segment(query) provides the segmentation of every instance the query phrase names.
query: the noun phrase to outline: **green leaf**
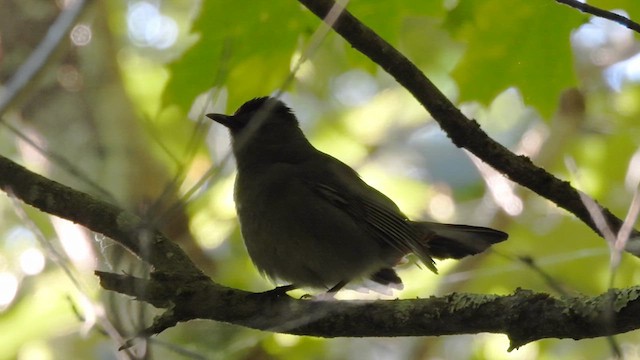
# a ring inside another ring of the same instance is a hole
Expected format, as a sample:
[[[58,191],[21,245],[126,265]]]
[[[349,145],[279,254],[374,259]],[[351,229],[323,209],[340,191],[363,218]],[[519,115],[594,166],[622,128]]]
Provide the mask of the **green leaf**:
[[[497,95],[509,87],[515,86],[521,91],[526,103],[535,107],[543,115],[547,117],[554,111],[560,91],[576,84],[570,45],[570,35],[586,18],[583,14],[553,2],[539,1],[486,0],[481,2],[464,1],[450,13],[447,26],[457,34],[457,38],[467,44],[467,50],[453,74],[460,87],[461,101],[475,100],[487,104]]]
[[[393,44],[398,35],[399,30],[407,19],[427,16],[440,18],[444,16],[445,12],[441,1],[430,1],[419,0],[415,1],[353,1],[349,3],[348,10],[361,21],[366,25],[371,28],[379,35]]]
[[[199,41],[186,52],[183,57],[170,66],[171,77],[164,95],[164,101],[188,109],[195,97],[210,88],[216,86],[228,85],[230,105],[237,105],[248,98],[268,94],[281,86],[289,72],[291,57],[296,48],[298,36],[310,32],[317,23],[313,16],[294,2],[283,0],[264,2],[221,0],[223,1],[204,1],[198,19],[194,22],[193,31],[201,36]]]
[[[201,11],[194,23],[193,31],[201,37],[179,60],[170,65],[170,79],[163,97],[165,103],[175,104],[187,110],[196,96],[215,86],[227,86],[229,93],[229,105],[232,109],[249,98],[268,94],[281,88],[289,74],[292,56],[299,47],[301,36],[309,36],[320,24],[320,20],[296,2],[285,0],[261,2],[223,0],[203,2]],[[393,43],[397,38],[402,28],[401,24],[407,16],[443,16],[444,12],[441,2],[408,1],[404,2],[352,2],[348,8],[365,23]],[[375,70],[374,64],[354,50],[349,50],[350,66]]]

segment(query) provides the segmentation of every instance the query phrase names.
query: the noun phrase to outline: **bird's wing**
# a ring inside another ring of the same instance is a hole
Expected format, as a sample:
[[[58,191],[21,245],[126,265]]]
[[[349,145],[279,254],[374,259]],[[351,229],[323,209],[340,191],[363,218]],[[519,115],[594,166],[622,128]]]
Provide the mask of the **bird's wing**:
[[[429,253],[426,239],[422,239],[425,235],[418,232],[408,219],[388,197],[366,184],[353,169],[335,159],[331,158],[336,162],[329,162],[332,166],[323,175],[307,179],[314,191],[320,196],[349,215],[358,223],[362,225],[363,229],[375,239],[397,250],[403,255],[411,252],[415,253],[430,270],[436,272],[434,262]]]

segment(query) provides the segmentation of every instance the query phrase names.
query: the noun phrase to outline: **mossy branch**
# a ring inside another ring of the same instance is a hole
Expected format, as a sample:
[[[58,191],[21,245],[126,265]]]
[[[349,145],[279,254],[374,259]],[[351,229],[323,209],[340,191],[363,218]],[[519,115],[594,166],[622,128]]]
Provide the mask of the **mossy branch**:
[[[195,319],[211,319],[268,331],[324,337],[405,336],[432,336],[486,332],[506,334],[511,340],[512,349],[541,338],[588,338],[620,333],[640,328],[640,287],[611,291],[597,297],[578,296],[555,298],[545,294],[522,290],[506,296],[469,294],[453,294],[425,299],[362,301],[330,301],[298,300],[285,296],[276,296],[272,293],[252,293],[223,286],[204,276],[177,245],[158,232],[147,228],[139,218],[112,205],[38,175],[0,155],[0,187],[7,193],[47,213],[73,221],[91,230],[105,235],[127,248],[155,268],[148,279],[97,271],[103,288],[134,297],[166,311],[148,328],[140,332],[139,336],[150,336],[183,321]]]

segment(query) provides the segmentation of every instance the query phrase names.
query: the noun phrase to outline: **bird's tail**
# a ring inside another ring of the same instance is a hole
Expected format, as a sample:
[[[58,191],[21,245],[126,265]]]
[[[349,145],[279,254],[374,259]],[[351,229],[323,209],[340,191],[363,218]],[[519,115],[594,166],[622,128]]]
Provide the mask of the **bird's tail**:
[[[448,224],[444,224],[429,222],[413,222],[413,224],[420,233],[425,234],[424,238],[429,255],[438,259],[444,259],[448,258],[459,259],[466,256],[478,254],[484,251],[494,244],[501,242],[507,239],[508,235],[507,233],[489,228],[465,225]]]

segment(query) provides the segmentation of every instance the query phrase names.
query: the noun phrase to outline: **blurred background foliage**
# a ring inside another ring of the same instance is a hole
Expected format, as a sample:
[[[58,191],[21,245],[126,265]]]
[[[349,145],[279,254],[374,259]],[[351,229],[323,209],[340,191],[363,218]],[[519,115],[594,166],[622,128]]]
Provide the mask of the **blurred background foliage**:
[[[407,288],[391,295],[344,291],[340,298],[414,298],[459,291],[508,294],[518,287],[554,294],[600,294],[608,289],[612,275],[607,244],[573,216],[505,179],[464,151],[456,148],[415,100],[385,73],[334,34],[313,36],[322,29],[319,20],[295,1],[177,0],[123,0],[86,3],[81,17],[42,68],[7,109],[1,109],[0,152],[55,180],[101,197],[143,215],[177,241],[217,283],[258,292],[272,287],[252,266],[240,238],[232,200],[233,168],[227,132],[203,119],[205,112],[231,112],[245,100],[282,91],[282,98],[295,110],[306,133],[317,147],[356,167],[364,179],[393,198],[410,217],[491,226],[510,232],[510,239],[488,254],[459,262],[439,262],[439,277],[408,263],[400,272]],[[640,179],[640,121],[640,63],[638,34],[605,20],[593,18],[550,0],[514,2],[510,0],[353,1],[347,7],[360,19],[413,60],[468,116],[475,118],[492,137],[594,197],[623,218]],[[148,270],[108,240],[65,221],[47,216],[3,195],[0,208],[0,359],[117,359],[140,358],[181,359],[590,359],[612,357],[608,340],[541,340],[509,353],[506,336],[489,334],[420,338],[358,339],[321,339],[268,333],[207,321],[184,323],[126,351],[116,351],[124,338],[151,321],[155,310],[118,295],[100,291],[93,269],[142,273]],[[73,1],[0,0],[0,81],[6,85],[50,30],[52,23]],[[595,0],[590,3],[640,20],[640,3],[636,0]],[[623,287],[638,284],[637,259],[624,255],[613,285]],[[627,358],[640,358],[637,331],[614,338]]]

